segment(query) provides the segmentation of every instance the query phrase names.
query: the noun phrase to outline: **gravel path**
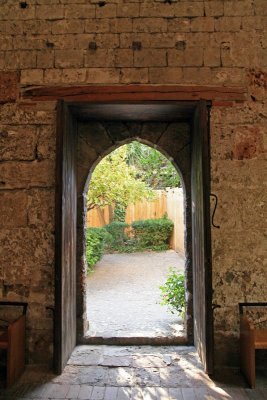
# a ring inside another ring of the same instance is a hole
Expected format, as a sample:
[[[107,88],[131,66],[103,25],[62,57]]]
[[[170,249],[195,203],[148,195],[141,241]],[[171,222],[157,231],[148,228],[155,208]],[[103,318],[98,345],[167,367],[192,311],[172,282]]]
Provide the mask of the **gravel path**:
[[[184,269],[184,258],[172,250],[164,252],[150,252],[126,254],[106,254],[95,267],[95,271],[87,278],[87,307],[90,329],[87,335],[92,337],[119,338],[143,337],[148,338],[183,336],[183,323],[178,316],[167,312],[167,306],[160,306],[160,293],[159,286],[165,282],[167,273],[170,266],[177,267],[182,273]]]

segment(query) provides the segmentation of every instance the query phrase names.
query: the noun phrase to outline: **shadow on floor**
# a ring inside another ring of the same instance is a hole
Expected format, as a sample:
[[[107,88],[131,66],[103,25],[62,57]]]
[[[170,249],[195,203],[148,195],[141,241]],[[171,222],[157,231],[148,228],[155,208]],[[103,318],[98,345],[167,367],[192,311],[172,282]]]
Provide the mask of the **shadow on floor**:
[[[172,346],[157,347],[145,346],[77,346],[61,376],[56,376],[46,371],[38,370],[34,367],[29,367],[16,385],[8,391],[2,392],[0,398],[6,400],[72,399],[91,400],[122,400],[126,399],[139,400],[199,400],[203,399],[210,400],[222,399],[245,400],[251,399],[262,400],[267,399],[267,389],[258,387],[253,390],[247,388],[246,383],[237,370],[218,370],[212,379],[205,374],[194,347]]]

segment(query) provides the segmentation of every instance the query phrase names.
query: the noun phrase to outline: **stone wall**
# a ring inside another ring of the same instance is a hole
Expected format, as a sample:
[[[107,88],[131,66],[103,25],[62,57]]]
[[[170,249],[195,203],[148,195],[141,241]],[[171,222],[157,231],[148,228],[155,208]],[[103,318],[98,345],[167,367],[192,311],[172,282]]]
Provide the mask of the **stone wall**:
[[[55,127],[55,102],[39,102],[23,99],[21,92],[23,87],[41,85],[47,86],[89,84],[165,84],[235,86],[245,87],[248,99],[243,103],[215,103],[211,115],[211,143],[212,191],[218,195],[219,203],[215,218],[221,229],[212,228],[214,300],[221,308],[215,310],[215,332],[216,364],[227,363],[232,365],[237,362],[238,314],[237,302],[266,300],[267,261],[265,228],[266,224],[266,129],[267,36],[263,29],[267,24],[266,0],[143,0],[113,0],[109,1],[87,0],[2,0],[0,6],[0,146],[1,257],[0,270],[0,293],[3,298],[29,301],[29,311],[27,321],[28,361],[50,363],[52,353],[52,314],[47,307],[53,305],[54,253]]]

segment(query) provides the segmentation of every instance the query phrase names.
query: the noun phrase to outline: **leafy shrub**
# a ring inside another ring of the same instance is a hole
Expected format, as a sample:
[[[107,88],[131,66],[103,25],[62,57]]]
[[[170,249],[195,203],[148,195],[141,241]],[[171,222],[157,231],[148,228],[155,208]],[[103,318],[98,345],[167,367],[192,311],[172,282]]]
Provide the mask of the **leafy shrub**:
[[[161,298],[162,300],[160,304],[163,305],[167,305],[171,313],[177,313],[184,319],[185,311],[185,278],[183,274],[178,274],[174,268],[170,268],[167,277],[167,279],[164,285],[160,286],[161,294]]]
[[[164,250],[168,248],[168,242],[173,229],[174,224],[171,220],[166,217],[156,219],[151,219],[136,221],[132,223],[132,227],[134,236],[137,242],[138,247],[141,249]]]
[[[126,235],[125,230],[129,225],[124,222],[114,221],[109,224],[105,226],[105,228],[108,234],[108,236],[106,236],[105,246],[107,250],[118,250],[120,247],[124,246],[125,242],[128,240],[128,236]]]
[[[88,268],[87,272],[89,273],[92,269],[92,268],[102,257],[104,249],[104,244],[107,234],[106,230],[103,228],[88,228],[86,231],[86,257]]]
[[[116,221],[117,222],[125,222],[126,209],[125,206],[124,206],[120,204],[116,204],[115,206],[113,215],[112,222]]]

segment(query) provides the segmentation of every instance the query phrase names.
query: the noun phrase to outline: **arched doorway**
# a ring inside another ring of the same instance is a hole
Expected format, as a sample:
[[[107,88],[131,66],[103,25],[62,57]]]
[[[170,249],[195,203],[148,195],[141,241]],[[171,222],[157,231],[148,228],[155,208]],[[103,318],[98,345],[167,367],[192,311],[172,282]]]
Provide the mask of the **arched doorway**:
[[[83,315],[85,311],[84,290],[82,278],[84,266],[84,226],[86,205],[85,196],[90,168],[113,147],[117,147],[123,141],[138,138],[155,146],[159,146],[160,150],[170,157],[180,171],[183,178],[186,196],[185,205],[185,220],[187,228],[186,241],[186,266],[188,299],[187,310],[187,334],[188,344],[194,342],[199,352],[207,372],[212,373],[212,331],[210,237],[209,214],[209,157],[208,134],[208,114],[206,102],[164,102],[81,104],[62,104],[59,111],[58,148],[58,180],[61,184],[57,194],[58,210],[57,232],[56,313],[55,346],[55,364],[57,372],[62,369],[76,343],[84,343],[85,328]],[[76,305],[76,281],[78,288]],[[76,335],[76,317],[77,319],[77,338]],[[67,330],[68,337],[63,336]]]
[[[185,233],[183,190],[184,182],[173,162],[159,151],[159,146],[144,144],[142,139],[134,137],[129,130],[129,125],[121,121],[120,126],[124,125],[125,137],[127,131],[130,138],[122,141],[118,147],[100,160],[90,171],[91,178],[87,195],[86,248],[87,261],[86,288],[86,312],[84,317],[88,321],[89,329],[84,335],[83,341],[89,344],[128,344],[133,345],[146,344],[183,344],[188,341],[187,332],[184,328],[185,323],[184,316],[180,316],[176,308],[170,307],[170,301],[164,304],[160,289],[171,273],[172,281],[177,278],[177,290],[179,280],[184,279],[184,231]],[[173,131],[186,136],[187,126],[182,124],[157,123],[152,124],[143,123],[138,132],[141,137],[144,130],[152,135],[155,130],[161,135]],[[103,129],[116,131],[116,127],[109,122],[107,126],[104,122]],[[186,319],[189,330],[193,315],[188,314]],[[169,287],[165,289],[170,291],[170,300],[175,291]],[[190,309],[192,296],[187,296]],[[84,136],[88,133],[83,129]]]

